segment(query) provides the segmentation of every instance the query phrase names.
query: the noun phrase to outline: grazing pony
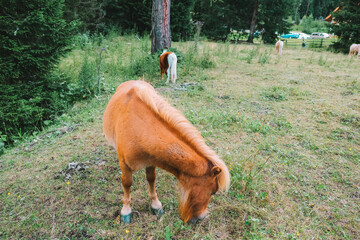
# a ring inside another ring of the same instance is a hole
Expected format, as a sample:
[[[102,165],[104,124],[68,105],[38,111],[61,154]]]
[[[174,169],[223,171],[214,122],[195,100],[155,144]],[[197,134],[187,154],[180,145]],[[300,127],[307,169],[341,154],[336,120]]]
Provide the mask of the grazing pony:
[[[174,52],[167,52],[167,50],[165,48],[159,59],[159,64],[161,72],[161,80],[163,79],[163,75],[164,73],[167,74],[167,79],[166,84],[170,83],[169,82],[170,74],[171,76],[172,83],[175,83],[177,78],[177,70],[176,72],[177,64],[177,58]]]
[[[277,54],[280,55],[282,55],[283,41],[279,40],[278,40],[275,45]]]
[[[121,210],[121,217],[122,221],[129,223],[131,219],[130,196],[130,188],[133,182],[132,177],[133,172],[146,167],[146,176],[149,186],[149,195],[153,212],[161,213],[162,205],[157,196],[155,189],[156,167],[161,168],[173,174],[178,180],[180,192],[179,205],[181,216],[184,222],[194,222],[205,217],[210,197],[219,190],[227,191],[230,183],[230,174],[225,164],[205,143],[203,138],[193,125],[178,111],[167,103],[161,96],[157,94],[151,85],[141,80],[121,83],[107,105],[103,119],[103,127],[105,136],[109,144],[117,150],[120,168],[122,172],[121,180],[124,191],[123,206]]]
[[[354,55],[358,54],[359,57],[360,55],[360,44],[352,44],[350,47],[349,53],[349,57],[350,55]]]

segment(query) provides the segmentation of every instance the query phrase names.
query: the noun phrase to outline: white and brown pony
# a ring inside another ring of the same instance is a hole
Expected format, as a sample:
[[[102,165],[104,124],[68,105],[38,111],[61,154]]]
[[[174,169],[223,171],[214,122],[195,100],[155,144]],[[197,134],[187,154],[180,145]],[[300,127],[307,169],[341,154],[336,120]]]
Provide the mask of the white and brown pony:
[[[278,55],[282,55],[283,43],[283,41],[279,40],[278,40],[275,45],[276,51]]]
[[[179,182],[180,200],[179,204],[181,216],[184,222],[192,222],[205,217],[210,197],[219,190],[227,191],[230,183],[230,174],[225,164],[205,143],[203,138],[193,125],[178,111],[159,95],[155,91],[151,85],[143,81],[127,81],[119,86],[107,105],[103,119],[103,126],[106,139],[117,151],[120,166],[122,173],[121,179],[124,191],[123,206],[121,212],[121,219],[125,222],[130,222],[131,214],[130,201],[130,188],[133,182],[132,173],[146,167],[146,177],[149,184],[149,194],[152,209],[159,213],[163,207],[158,198],[155,189],[156,167],[161,168],[173,174]]]
[[[360,55],[360,44],[352,44],[350,47],[349,53],[349,57],[351,55],[357,55],[357,53],[359,57]]]
[[[167,74],[167,79],[166,84],[168,84],[169,83],[170,75],[172,83],[175,83],[177,78],[177,58],[174,52],[167,52],[166,48],[161,55],[160,54],[159,63],[161,74],[161,80],[163,79],[163,75],[164,73]]]

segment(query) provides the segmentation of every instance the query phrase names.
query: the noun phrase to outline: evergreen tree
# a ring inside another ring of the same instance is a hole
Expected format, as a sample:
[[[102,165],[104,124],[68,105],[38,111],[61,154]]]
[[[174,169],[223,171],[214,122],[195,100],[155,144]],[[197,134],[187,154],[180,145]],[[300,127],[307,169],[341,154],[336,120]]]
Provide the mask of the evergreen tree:
[[[134,31],[140,34],[150,33],[151,29],[152,0],[135,0],[131,1],[125,0],[107,0],[104,5],[104,9],[106,13],[105,17],[105,21],[108,28],[116,27],[124,32]],[[187,39],[192,36],[193,28],[191,21],[191,13],[194,6],[195,0],[171,0],[170,16],[171,14],[170,21],[171,37],[173,41],[178,41],[181,39]],[[66,1],[73,2],[68,0]]]
[[[50,78],[49,74],[61,56],[68,50],[68,46],[71,40],[73,27],[67,24],[63,18],[63,0],[2,0],[1,4],[0,23],[0,134],[7,135],[7,140],[10,144],[14,139],[16,135],[32,132],[36,129],[40,129],[45,120],[52,118],[56,113],[60,113],[64,108],[67,103],[65,96],[66,83],[62,83],[63,79],[56,78],[54,77]]]
[[[262,0],[259,7],[259,23],[258,28],[263,30],[262,39],[265,43],[272,43],[276,42],[277,37],[277,33],[288,32],[291,24],[286,20],[290,11],[291,7],[291,0]]]
[[[333,46],[337,51],[341,51],[345,53],[349,51],[350,45],[354,43],[360,43],[360,5],[359,1],[349,0],[343,0],[340,5],[340,11],[331,14],[334,22],[336,23],[331,26],[332,31],[335,35],[339,37],[339,41],[333,44]]]
[[[106,13],[105,20],[107,27],[116,27],[122,31],[127,32],[134,31],[141,34],[150,33],[151,29],[151,18],[152,6],[153,0],[134,0],[130,1],[126,0],[107,0],[104,7]]]
[[[298,15],[299,18],[303,16],[308,16],[313,15],[314,19],[324,19],[329,14],[337,7],[341,0],[296,0],[292,2],[292,7],[295,14],[295,20]]]
[[[233,25],[237,18],[237,16],[234,11],[237,7],[229,5],[230,1],[226,0],[221,1],[201,0],[197,0],[195,4],[194,9],[193,20],[203,22],[202,33],[210,39],[215,40],[220,40],[225,41]]]
[[[67,22],[78,21],[80,22],[79,31],[85,33],[83,32],[88,32],[92,33],[105,30],[104,29],[105,24],[104,20],[105,14],[105,8],[104,10],[105,5],[104,1],[100,0],[65,0],[64,9],[64,17]]]
[[[2,0],[2,9],[0,17],[0,83],[11,83],[32,81],[36,81],[44,78],[44,77],[58,61],[60,56],[66,52],[71,38],[71,32],[72,28],[67,24],[63,18],[63,0]]]
[[[191,20],[191,13],[194,7],[195,1],[196,0],[172,0],[171,3],[171,10],[170,8],[171,14],[170,23],[171,33],[171,37],[172,41],[186,40],[192,37],[193,33],[193,26]]]

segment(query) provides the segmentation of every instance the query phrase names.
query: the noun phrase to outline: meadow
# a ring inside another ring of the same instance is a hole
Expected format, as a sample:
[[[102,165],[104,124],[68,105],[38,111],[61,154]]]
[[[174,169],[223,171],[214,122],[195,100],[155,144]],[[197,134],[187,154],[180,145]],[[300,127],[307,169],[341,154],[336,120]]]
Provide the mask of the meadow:
[[[150,39],[133,36],[113,36],[92,40],[81,37],[73,51],[63,58],[56,71],[67,76],[78,85],[80,80],[85,88],[98,90],[93,98],[86,95],[46,130],[36,133],[0,156],[0,239],[9,239],[360,239],[360,77],[359,73],[360,59],[316,49],[284,47],[282,56],[276,56],[274,46],[202,42],[194,50],[194,42],[173,42],[174,51],[179,55],[177,84],[165,85],[165,80],[161,81],[157,57],[150,56]],[[208,144],[226,163],[232,175],[229,193],[216,193],[210,201],[208,217],[196,224],[183,224],[178,211],[178,192],[176,178],[158,168],[157,191],[166,213],[159,220],[151,214],[144,169],[135,174],[131,193],[134,216],[131,224],[122,224],[119,217],[123,192],[120,179],[121,174],[116,153],[106,142],[102,130],[102,116],[106,105],[120,82],[141,78],[151,83],[159,93],[186,116],[202,134]],[[69,168],[69,163],[77,163],[74,168]]]

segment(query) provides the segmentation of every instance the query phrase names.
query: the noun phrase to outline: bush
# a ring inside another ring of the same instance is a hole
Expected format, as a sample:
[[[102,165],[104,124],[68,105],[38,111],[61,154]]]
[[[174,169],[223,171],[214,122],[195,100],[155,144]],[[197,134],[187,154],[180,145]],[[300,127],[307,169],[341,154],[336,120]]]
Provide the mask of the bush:
[[[76,91],[71,91],[71,89],[66,83],[62,76],[56,76],[54,75],[46,81],[40,82],[30,82],[26,84],[12,85],[0,85],[0,132],[1,138],[0,142],[8,144],[12,144],[15,140],[19,139],[24,135],[29,134],[40,129],[45,125],[47,125],[58,115],[64,112],[65,109],[75,100],[79,98]]]
[[[26,133],[30,133],[42,127],[45,121],[53,118],[64,110],[71,100],[66,98],[70,90],[64,81],[63,77],[49,74],[58,62],[61,56],[68,51],[72,36],[72,32],[76,27],[74,22],[67,24],[63,18],[63,0],[3,0],[0,22],[0,131],[3,136],[1,142],[11,143],[18,138]]]
[[[75,26],[72,24],[68,25],[62,17],[63,1],[53,0],[34,0],[16,1],[4,0],[2,3],[2,16],[0,16],[0,53],[0,83],[15,83],[42,80],[52,67],[59,61],[59,57],[63,55],[68,50],[67,46],[71,43],[71,33]]]

